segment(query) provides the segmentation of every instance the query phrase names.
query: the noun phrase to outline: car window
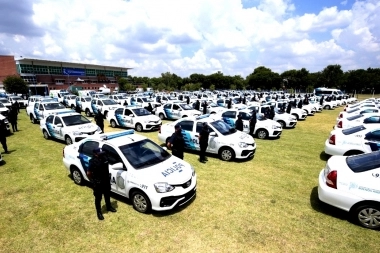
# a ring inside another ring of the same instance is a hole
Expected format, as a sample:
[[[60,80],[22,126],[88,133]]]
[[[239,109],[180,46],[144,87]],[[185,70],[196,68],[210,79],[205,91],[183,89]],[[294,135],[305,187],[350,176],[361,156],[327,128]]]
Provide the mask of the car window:
[[[376,130],[372,131],[366,134],[365,137],[366,140],[379,141],[380,141],[380,130]]]
[[[239,116],[240,114],[242,116],[242,120],[250,120],[251,116],[251,115],[245,112],[239,112]]]
[[[236,116],[236,111],[227,111],[223,113],[222,116],[222,117],[231,118],[235,118]]]
[[[130,109],[126,109],[124,115],[128,116],[132,114],[133,114],[131,110]]]
[[[226,123],[220,120],[216,120],[218,121],[211,122],[210,125],[212,126],[210,130],[213,128],[214,128],[220,133],[223,135],[227,135],[232,134],[236,132],[236,129],[231,127]]]
[[[113,165],[114,164],[119,163],[117,162],[122,162],[122,159],[114,148],[106,144],[105,143],[102,147],[102,150],[106,152],[108,158],[109,164]]]
[[[349,156],[346,158],[346,162],[348,166],[353,172],[358,173],[367,171],[379,168],[380,166],[380,151],[375,151],[375,152],[364,154],[353,156]]]
[[[363,110],[360,112],[361,114],[366,113],[378,113],[378,110],[376,109],[367,109]]]
[[[46,119],[46,123],[53,123],[54,116],[52,115],[48,116]]]
[[[371,123],[380,123],[380,122],[379,122],[380,118],[379,116],[373,116],[368,118],[367,118],[362,122],[366,123],[371,124]]]
[[[55,126],[56,125],[60,123],[62,123],[62,121],[59,117],[55,117],[54,122]]]
[[[171,104],[165,104],[164,107],[164,109],[171,109]]]
[[[123,110],[125,109],[121,108],[117,108],[119,109],[115,110],[115,114],[123,114]]]
[[[173,110],[178,110],[180,108],[179,105],[175,104],[173,106]]]
[[[62,118],[66,126],[70,126],[86,124],[91,123],[91,121],[87,119],[87,118],[82,115],[69,115],[71,116],[66,116]]]
[[[184,120],[178,123],[179,124],[181,125],[182,130],[189,131],[193,131],[194,122],[189,120]]]
[[[360,110],[360,108],[355,108],[346,112],[349,113],[355,112]]]
[[[98,142],[94,141],[88,141],[84,143],[80,146],[79,152],[90,157],[94,156],[93,155],[93,150],[99,147],[99,146]]]

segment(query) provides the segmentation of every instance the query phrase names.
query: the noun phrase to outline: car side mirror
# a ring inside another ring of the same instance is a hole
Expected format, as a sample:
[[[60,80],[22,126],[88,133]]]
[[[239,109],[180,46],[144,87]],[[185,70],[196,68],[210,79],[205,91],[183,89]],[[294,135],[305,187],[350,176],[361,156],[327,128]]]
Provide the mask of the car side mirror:
[[[64,126],[63,125],[62,123],[59,123],[55,126],[60,127]]]
[[[130,117],[134,117],[134,115],[132,114],[129,115]]]
[[[123,168],[123,163],[119,162],[112,165],[109,165],[109,169],[118,170],[124,169]]]
[[[214,136],[214,137],[218,135],[214,132],[212,132],[208,135],[210,136]]]

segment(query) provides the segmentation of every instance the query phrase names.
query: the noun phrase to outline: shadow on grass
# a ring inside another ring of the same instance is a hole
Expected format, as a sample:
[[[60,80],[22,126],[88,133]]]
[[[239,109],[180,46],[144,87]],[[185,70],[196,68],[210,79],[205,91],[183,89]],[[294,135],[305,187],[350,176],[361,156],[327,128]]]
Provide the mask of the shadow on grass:
[[[325,161],[326,161],[332,156],[327,154],[323,151],[321,152],[319,158],[320,156],[320,160]]]
[[[318,188],[317,186],[312,189],[310,196],[310,204],[312,208],[316,211],[333,217],[341,220],[345,220],[349,221],[349,219],[348,212],[346,212],[333,206],[327,204],[319,200],[318,195]]]

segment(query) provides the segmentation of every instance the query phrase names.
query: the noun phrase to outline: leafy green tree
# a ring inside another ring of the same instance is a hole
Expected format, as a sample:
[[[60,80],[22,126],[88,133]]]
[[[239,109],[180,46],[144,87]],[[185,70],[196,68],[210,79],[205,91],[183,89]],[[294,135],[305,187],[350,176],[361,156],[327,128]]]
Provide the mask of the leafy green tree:
[[[7,76],[3,81],[5,92],[13,94],[13,93],[18,94],[26,94],[28,91],[28,86],[26,82],[20,77],[16,76]]]
[[[343,72],[340,65],[329,65],[325,68],[324,68],[321,74],[322,79],[325,83],[325,87],[334,88],[340,88],[341,81],[343,76]]]
[[[213,84],[209,86],[211,87],[209,89],[212,91],[216,90],[215,89],[215,85]]]

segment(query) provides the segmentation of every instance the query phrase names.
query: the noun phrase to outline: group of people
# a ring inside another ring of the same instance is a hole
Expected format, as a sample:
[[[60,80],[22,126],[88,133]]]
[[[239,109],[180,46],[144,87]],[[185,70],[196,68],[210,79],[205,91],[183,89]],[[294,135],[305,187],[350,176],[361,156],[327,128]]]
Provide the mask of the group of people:
[[[16,101],[14,104],[13,102],[11,106],[9,109],[8,116],[8,120],[11,125],[13,133],[18,131],[18,128],[17,123],[19,110],[20,110],[18,102]],[[4,121],[6,120],[0,120],[0,143],[1,143],[5,153],[8,153],[7,141],[6,139],[8,134],[7,123]]]
[[[257,115],[256,110],[253,110],[251,114],[251,118],[249,120],[249,133],[253,138],[255,128],[257,121]],[[235,129],[240,130],[238,131],[242,131],[244,130],[244,126],[241,113],[240,115],[239,113],[236,121],[235,122]]]

